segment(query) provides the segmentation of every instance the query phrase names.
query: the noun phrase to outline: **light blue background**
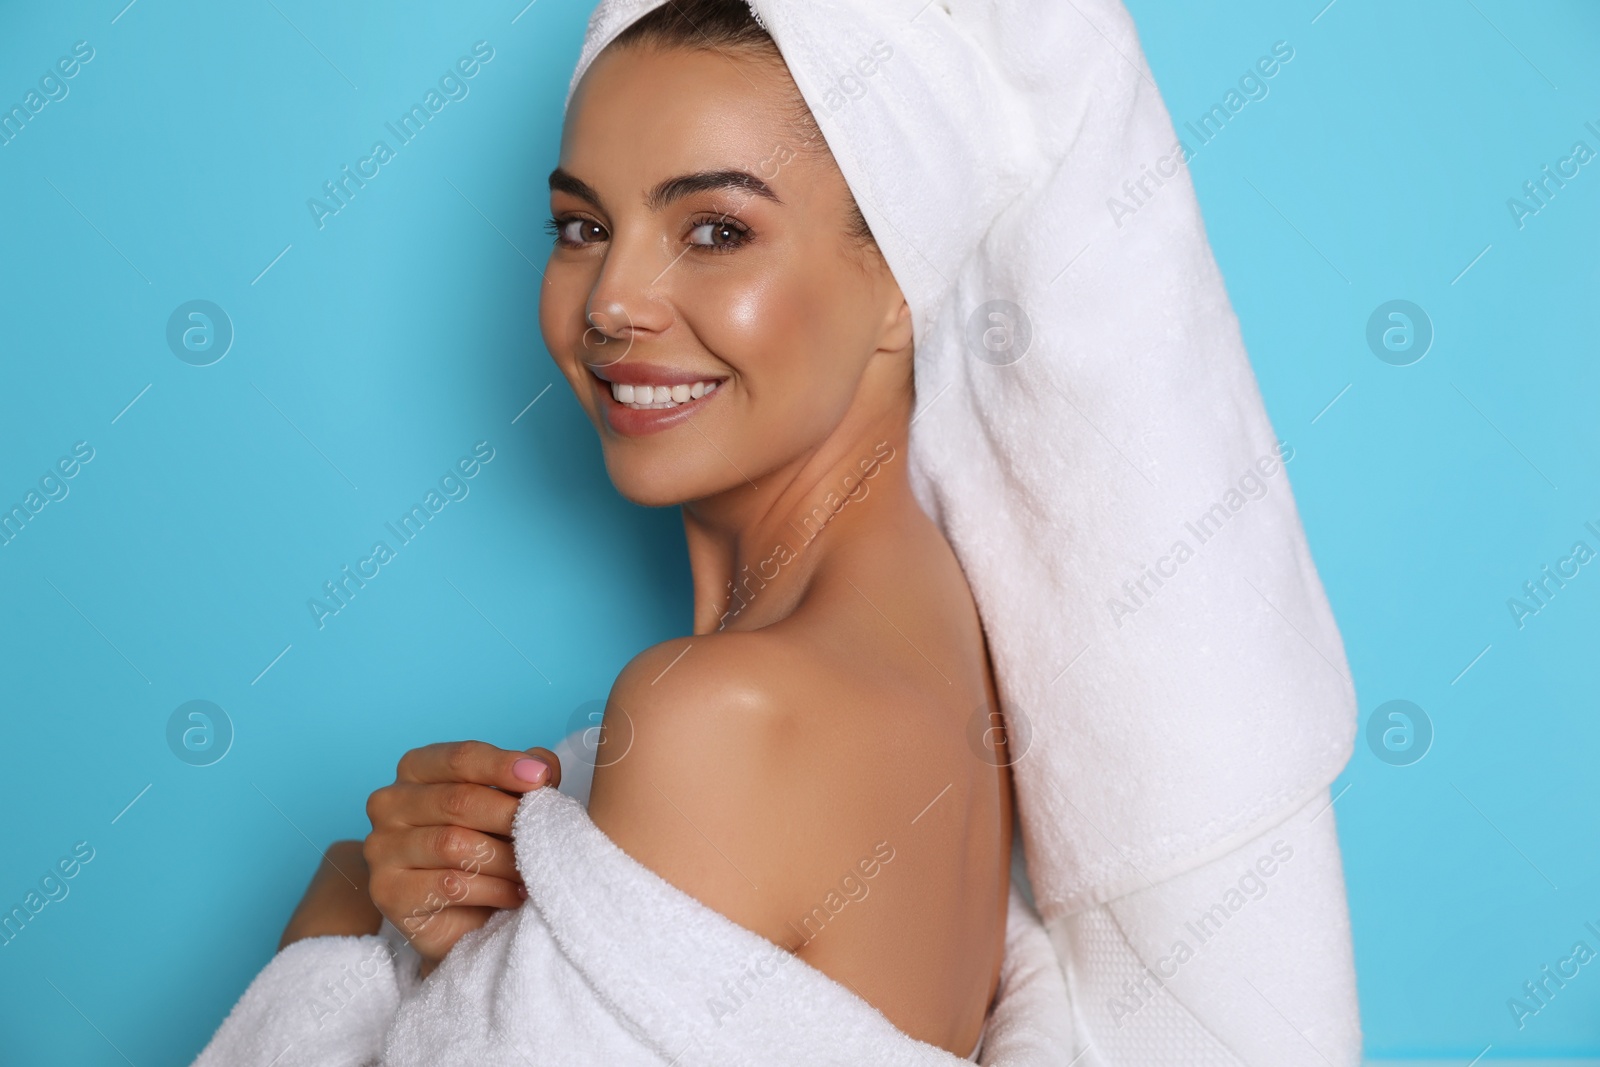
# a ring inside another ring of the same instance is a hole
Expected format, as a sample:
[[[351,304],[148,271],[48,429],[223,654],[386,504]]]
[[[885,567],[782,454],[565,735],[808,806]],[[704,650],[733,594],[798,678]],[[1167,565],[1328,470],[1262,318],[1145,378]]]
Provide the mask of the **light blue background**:
[[[364,801],[409,746],[468,735],[515,747],[552,742],[636,650],[689,627],[689,584],[677,514],[628,506],[609,489],[590,430],[537,340],[536,298],[561,101],[587,13],[587,0],[416,5],[118,1],[5,7],[0,14],[0,103],[9,108],[81,38],[96,56],[0,155],[0,504],[10,507],[80,439],[96,456],[0,555],[3,750],[0,904],[9,909],[79,840],[96,856],[0,955],[0,1015],[8,1064],[186,1063],[267,958],[325,843],[365,834]],[[1190,166],[1277,432],[1297,448],[1292,477],[1314,552],[1345,636],[1365,717],[1387,699],[1415,700],[1434,721],[1433,750],[1412,767],[1381,763],[1363,741],[1337,787],[1368,1049],[1374,1057],[1600,1055],[1600,963],[1591,964],[1519,1032],[1505,1002],[1599,923],[1596,780],[1600,563],[1591,564],[1519,631],[1505,602],[1600,523],[1596,358],[1600,160],[1518,229],[1505,202],[1600,124],[1600,9],[1578,1],[1191,3],[1132,0],[1153,70],[1178,124],[1209,109],[1276,40],[1296,55]],[[304,604],[482,439],[496,458],[320,632]],[[305,204],[480,39],[495,58],[320,231]],[[1427,358],[1407,368],[1379,362],[1363,339],[1372,309],[1399,297],[1426,308],[1437,334]],[[163,336],[173,308],[199,297],[226,308],[237,334],[224,360],[200,369],[175,359]],[[180,763],[165,743],[168,715],[192,698],[223,706],[237,733],[227,757],[207,768]]]

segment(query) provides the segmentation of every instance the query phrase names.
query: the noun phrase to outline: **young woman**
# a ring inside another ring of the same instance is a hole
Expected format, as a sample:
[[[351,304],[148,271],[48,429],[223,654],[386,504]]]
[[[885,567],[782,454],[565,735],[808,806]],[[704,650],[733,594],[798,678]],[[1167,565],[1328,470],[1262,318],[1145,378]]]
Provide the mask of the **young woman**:
[[[368,805],[374,833],[332,850],[273,959],[247,990],[200,1063],[338,1063],[526,1062],[923,1064],[977,1058],[993,1063],[1359,1063],[1361,1038],[1331,783],[1351,755],[1356,707],[1347,664],[1282,469],[1293,454],[1272,431],[1182,163],[1187,161],[1119,0],[753,0],[765,27],[740,0],[602,0],[589,26],[550,190],[554,242],[540,299],[544,343],[595,426],[612,482],[634,502],[683,508],[695,593],[693,633],[640,653],[613,684],[587,811],[545,790],[562,772],[552,753],[456,742],[412,751]],[[1028,877],[1008,887],[1014,806]],[[624,611],[632,570],[621,560],[610,595]],[[1105,210],[1120,187],[1138,210]],[[305,988],[329,990],[308,1015]]]
[[[550,190],[554,242],[540,295],[543,342],[597,429],[608,472],[620,493],[641,505],[682,505],[694,586],[694,633],[640,652],[614,683],[606,709],[607,749],[627,752],[595,767],[589,816],[628,854],[685,892],[855,990],[908,1034],[964,1057],[975,1048],[1001,973],[1009,884],[1011,796],[999,731],[970,731],[997,709],[982,627],[953,550],[911,494],[905,456],[914,408],[911,312],[776,48],[741,0],[668,4],[636,23],[595,61],[573,97]],[[495,908],[518,905],[517,874],[502,840],[515,805],[517,755],[470,744],[419,750],[402,761],[397,782],[372,798],[371,896],[397,927],[428,899],[456,898],[412,936],[430,965]],[[887,861],[865,900],[822,923],[815,909],[864,856]],[[376,931],[376,916],[356,898],[344,929],[303,908],[284,941],[319,933]],[[448,880],[475,848],[497,858],[453,894]],[[630,570],[620,561],[614,593],[624,611]],[[322,879],[335,897],[343,878]]]

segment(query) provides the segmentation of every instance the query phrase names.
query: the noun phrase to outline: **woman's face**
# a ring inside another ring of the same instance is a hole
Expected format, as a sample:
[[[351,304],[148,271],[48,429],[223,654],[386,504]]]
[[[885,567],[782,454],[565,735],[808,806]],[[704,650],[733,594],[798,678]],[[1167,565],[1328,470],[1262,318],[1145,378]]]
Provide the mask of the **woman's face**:
[[[790,117],[799,98],[785,69],[774,59],[709,51],[631,46],[603,51],[587,71],[571,101],[551,193],[555,239],[542,292],[540,319],[545,344],[599,431],[609,475],[623,496],[645,505],[696,501],[744,485],[814,451],[844,420],[874,359],[900,361],[909,387],[911,323],[899,290],[882,258],[851,235],[849,188],[823,144],[805,146]]]

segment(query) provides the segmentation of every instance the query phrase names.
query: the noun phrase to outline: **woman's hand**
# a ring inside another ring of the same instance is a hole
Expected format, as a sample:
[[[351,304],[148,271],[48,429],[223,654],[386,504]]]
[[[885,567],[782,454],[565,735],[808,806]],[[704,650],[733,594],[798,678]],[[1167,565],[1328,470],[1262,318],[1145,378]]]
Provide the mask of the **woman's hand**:
[[[300,903],[291,917],[279,944],[280,950],[301,939],[319,936],[357,936],[378,933],[383,918],[369,896],[369,870],[363,855],[363,842],[348,840],[333,843],[327,851]]]
[[[509,836],[521,793],[560,782],[560,764],[549,749],[504,750],[482,742],[467,741],[430,745],[407,752],[398,765],[396,782],[371,794],[366,809],[374,831],[365,840],[364,855],[370,870],[370,902],[408,938],[423,958],[422,974],[427,974],[464,934],[483,925],[497,909],[519,907],[526,894],[515,864]]]

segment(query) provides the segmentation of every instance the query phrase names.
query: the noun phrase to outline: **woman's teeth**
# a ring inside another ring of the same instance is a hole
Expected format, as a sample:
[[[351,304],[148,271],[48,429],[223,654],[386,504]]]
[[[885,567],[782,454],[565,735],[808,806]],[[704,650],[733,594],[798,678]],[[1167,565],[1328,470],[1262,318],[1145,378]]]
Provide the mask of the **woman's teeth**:
[[[672,386],[654,386],[611,383],[613,397],[617,401],[637,410],[670,408],[696,400],[714,391],[719,383],[715,381],[698,381],[691,384],[680,384]]]

